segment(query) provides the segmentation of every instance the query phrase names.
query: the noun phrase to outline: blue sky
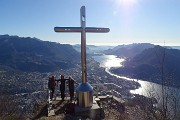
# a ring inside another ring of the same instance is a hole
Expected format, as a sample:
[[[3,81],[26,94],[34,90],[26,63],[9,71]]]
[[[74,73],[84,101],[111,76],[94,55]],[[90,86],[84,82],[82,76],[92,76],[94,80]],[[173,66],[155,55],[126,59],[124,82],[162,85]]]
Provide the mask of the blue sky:
[[[73,44],[80,43],[80,33],[54,33],[54,27],[59,26],[68,26],[75,27],[80,26],[80,7],[84,5],[86,6],[86,26],[91,27],[109,27],[111,31],[108,33],[87,33],[87,43],[89,44],[116,45],[120,44],[137,43],[148,43],[163,44],[165,41],[165,45],[180,45],[180,0],[0,0],[0,34],[3,35],[3,34],[16,35],[23,37],[34,37],[38,38],[42,40],[63,43],[68,43]]]

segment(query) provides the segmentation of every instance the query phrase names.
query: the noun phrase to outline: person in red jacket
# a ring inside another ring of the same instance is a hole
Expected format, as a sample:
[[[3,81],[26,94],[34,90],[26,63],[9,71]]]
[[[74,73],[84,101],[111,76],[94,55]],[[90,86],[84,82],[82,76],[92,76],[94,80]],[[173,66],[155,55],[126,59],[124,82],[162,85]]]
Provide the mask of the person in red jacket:
[[[51,92],[50,93],[50,99],[52,100],[54,93],[56,84],[54,76],[50,77],[49,76],[48,87]]]

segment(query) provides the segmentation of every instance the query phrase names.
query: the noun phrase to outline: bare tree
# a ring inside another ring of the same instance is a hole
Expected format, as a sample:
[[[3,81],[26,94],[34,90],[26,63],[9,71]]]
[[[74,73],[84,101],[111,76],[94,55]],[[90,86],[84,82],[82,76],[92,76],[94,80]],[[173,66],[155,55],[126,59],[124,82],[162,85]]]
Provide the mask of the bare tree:
[[[165,69],[166,65],[165,62],[166,58],[165,60],[167,53],[166,54],[166,49],[167,48],[163,47],[162,51],[158,51],[156,52],[160,52],[158,56],[160,58],[159,61],[160,78],[161,80],[161,95],[158,94],[160,99],[163,101],[161,101],[162,107],[161,109],[162,117],[161,119],[164,120],[170,119],[174,120],[178,120],[179,119],[177,114],[178,100],[177,98],[178,94],[177,95],[178,91],[174,89],[177,89],[170,86],[172,84],[173,80],[173,78],[171,74],[167,73],[167,71]]]

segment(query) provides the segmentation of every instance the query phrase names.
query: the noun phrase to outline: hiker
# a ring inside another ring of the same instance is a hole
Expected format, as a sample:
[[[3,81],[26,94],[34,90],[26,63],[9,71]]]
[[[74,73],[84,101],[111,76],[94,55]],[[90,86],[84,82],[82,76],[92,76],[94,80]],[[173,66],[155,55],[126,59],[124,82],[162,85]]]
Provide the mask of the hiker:
[[[62,101],[64,101],[65,93],[65,81],[67,80],[64,79],[64,75],[61,75],[61,79],[58,81],[62,82],[60,84],[60,89]]]
[[[70,76],[68,82],[69,87],[70,99],[71,102],[74,96],[74,82],[75,82]]]
[[[50,91],[50,99],[52,100],[54,93],[56,84],[54,76],[50,77],[49,76],[48,87]]]

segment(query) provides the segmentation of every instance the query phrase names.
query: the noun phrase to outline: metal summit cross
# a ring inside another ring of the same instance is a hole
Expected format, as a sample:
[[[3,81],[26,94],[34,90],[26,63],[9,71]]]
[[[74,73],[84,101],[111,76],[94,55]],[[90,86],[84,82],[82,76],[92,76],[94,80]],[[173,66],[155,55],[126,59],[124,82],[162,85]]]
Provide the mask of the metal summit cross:
[[[77,91],[80,93],[80,91],[83,92],[87,92],[88,94],[89,90],[85,90],[85,89],[92,88],[92,87],[88,85],[91,85],[87,83],[87,79],[86,64],[86,32],[95,33],[106,33],[110,31],[110,29],[108,28],[104,28],[90,27],[86,27],[86,21],[85,6],[82,6],[80,10],[80,17],[81,27],[55,27],[54,30],[56,32],[81,32],[81,58],[82,74],[82,83],[78,86]],[[80,106],[86,107],[91,106],[91,102],[92,102],[90,99],[90,103],[85,103],[85,99],[86,99],[87,102],[87,98],[83,98],[81,97],[83,96],[85,97],[86,95],[82,95],[80,94],[80,98],[78,98]],[[90,97],[91,99],[91,96],[87,96],[88,98]],[[82,101],[80,100],[81,98],[82,100]]]

